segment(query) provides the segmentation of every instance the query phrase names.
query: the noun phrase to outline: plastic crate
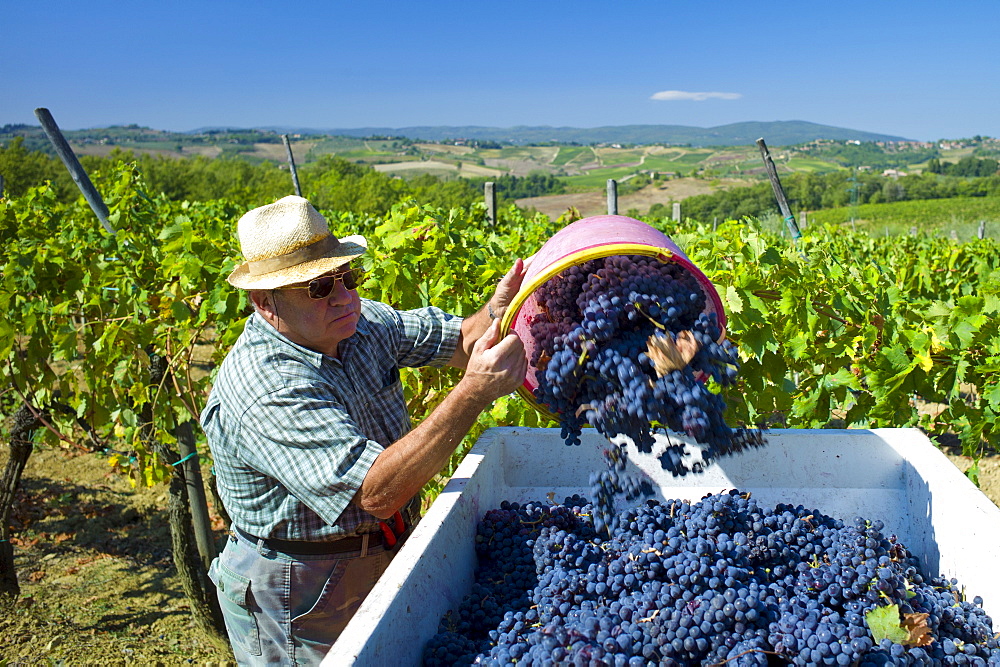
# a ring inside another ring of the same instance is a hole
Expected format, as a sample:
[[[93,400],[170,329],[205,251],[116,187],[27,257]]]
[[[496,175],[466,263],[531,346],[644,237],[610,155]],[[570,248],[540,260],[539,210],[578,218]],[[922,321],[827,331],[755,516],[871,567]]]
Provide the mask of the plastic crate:
[[[630,451],[630,467],[638,467],[652,478],[660,499],[698,499],[707,494],[735,488],[750,492],[764,506],[782,502],[805,506],[846,521],[857,515],[885,522],[885,534],[895,534],[921,561],[923,572],[957,578],[969,597],[982,595],[986,612],[1000,621],[1000,510],[960,472],[921,432],[915,429],[849,430],[776,430],[769,432],[767,446],[720,460],[701,474],[675,479],[650,456]],[[588,494],[588,474],[605,466],[599,452],[607,443],[594,429],[585,429],[581,446],[564,446],[557,429],[495,428],[485,432],[417,527],[324,661],[322,665],[420,665],[424,644],[436,633],[441,615],[457,606],[472,586],[476,564],[474,537],[478,519],[502,501],[546,501],[549,493],[557,503],[573,493]]]

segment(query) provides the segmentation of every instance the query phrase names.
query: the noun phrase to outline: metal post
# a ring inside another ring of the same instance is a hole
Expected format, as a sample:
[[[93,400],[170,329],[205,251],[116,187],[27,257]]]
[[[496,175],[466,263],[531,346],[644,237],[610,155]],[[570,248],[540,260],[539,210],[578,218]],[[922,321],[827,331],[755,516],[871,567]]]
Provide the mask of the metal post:
[[[613,179],[607,179],[607,209],[609,215],[618,215],[617,181]]]
[[[713,218],[713,232],[717,230],[718,224],[718,217],[716,216],[714,217]]]
[[[983,219],[979,221],[979,223],[977,235],[980,240],[985,239],[986,221],[987,220]],[[2,180],[0,180],[0,195],[2,195]]]
[[[674,221],[679,223],[681,220],[681,202],[674,202],[672,206],[672,218]]]
[[[54,148],[93,211],[109,234],[115,235],[115,231],[108,220],[109,210],[67,142],[48,109],[44,108],[36,108],[35,113]]]
[[[760,150],[764,164],[782,215],[783,216],[793,240],[801,237],[801,233],[793,215],[791,213],[774,164],[767,147],[764,138],[759,138],[756,142]]]
[[[494,182],[485,182],[484,187],[484,196],[487,212],[487,221],[490,226],[496,226],[496,194],[494,184]]]
[[[301,197],[302,193],[299,182],[293,154],[289,140],[287,135],[283,134],[281,137],[287,152],[287,159],[289,166],[295,192],[297,196]]]

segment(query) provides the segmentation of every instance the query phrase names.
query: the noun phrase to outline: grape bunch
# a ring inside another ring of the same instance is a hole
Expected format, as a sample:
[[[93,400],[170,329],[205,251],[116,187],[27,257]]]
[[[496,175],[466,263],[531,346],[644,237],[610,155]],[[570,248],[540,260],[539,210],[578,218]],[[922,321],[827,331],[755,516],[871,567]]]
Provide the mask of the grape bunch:
[[[609,538],[594,529],[593,505],[576,495],[560,505],[506,503],[487,513],[479,527],[475,543],[480,565],[475,588],[458,609],[444,616],[438,634],[424,647],[424,664],[430,667],[446,665],[562,665],[585,664],[628,666],[725,664],[730,665],[1000,665],[1000,639],[978,596],[969,602],[956,580],[923,576],[917,561],[880,521],[858,518],[845,522],[799,505],[762,506],[748,495],[734,490],[692,503],[684,500],[648,501],[620,512]]]
[[[591,260],[570,267],[540,286],[534,294],[540,311],[529,322],[535,346],[530,362],[537,370],[534,397],[558,417],[566,444],[579,444],[582,427],[588,423],[609,439],[619,435],[628,436],[640,452],[652,453],[656,428],[686,433],[702,446],[701,462],[763,444],[760,432],[728,427],[723,417],[726,406],[721,396],[707,388],[709,378],[721,388],[735,383],[739,362],[735,348],[724,338],[715,313],[705,314],[706,297],[695,277],[680,264],[649,257],[621,255]],[[681,476],[693,469],[685,463],[685,446],[672,440],[658,458],[663,468]]]
[[[617,516],[615,509],[617,500],[622,497],[626,501],[633,501],[639,498],[653,495],[652,482],[646,478],[630,475],[625,472],[628,460],[627,451],[624,447],[614,446],[603,451],[602,455],[606,464],[606,470],[590,473],[589,482],[592,496],[594,499],[592,512],[594,528],[597,533],[606,534],[613,533],[617,528]]]

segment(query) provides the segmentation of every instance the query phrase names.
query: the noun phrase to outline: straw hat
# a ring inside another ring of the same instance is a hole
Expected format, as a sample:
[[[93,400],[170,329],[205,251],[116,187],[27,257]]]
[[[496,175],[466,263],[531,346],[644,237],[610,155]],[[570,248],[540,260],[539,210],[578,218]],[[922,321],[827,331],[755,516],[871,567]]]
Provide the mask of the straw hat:
[[[331,234],[326,220],[306,199],[296,196],[287,196],[272,204],[253,209],[242,216],[238,223],[238,235],[245,263],[237,267],[226,280],[239,289],[271,289],[310,280],[335,269],[364,254],[368,244],[363,236],[355,235],[338,239]]]

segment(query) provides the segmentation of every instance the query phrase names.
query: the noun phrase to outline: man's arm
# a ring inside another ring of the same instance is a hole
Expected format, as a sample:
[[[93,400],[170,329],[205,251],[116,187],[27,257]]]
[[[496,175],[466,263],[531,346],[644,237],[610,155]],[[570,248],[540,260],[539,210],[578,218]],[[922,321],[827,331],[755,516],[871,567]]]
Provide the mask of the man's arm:
[[[414,429],[380,453],[373,463],[352,502],[367,512],[383,519],[390,517],[411,498],[446,465],[452,453],[475,423],[480,413],[496,399],[513,391],[523,382],[527,367],[523,345],[516,335],[510,334],[498,341],[499,320],[494,320],[475,343],[470,353],[463,378],[441,403]]]
[[[502,319],[507,308],[520,288],[529,263],[521,259],[517,259],[512,267],[500,281],[495,292],[486,305],[462,322],[461,335],[453,355],[447,365],[459,368],[466,368],[474,346],[487,330],[493,320],[490,314],[490,309],[497,322]]]

